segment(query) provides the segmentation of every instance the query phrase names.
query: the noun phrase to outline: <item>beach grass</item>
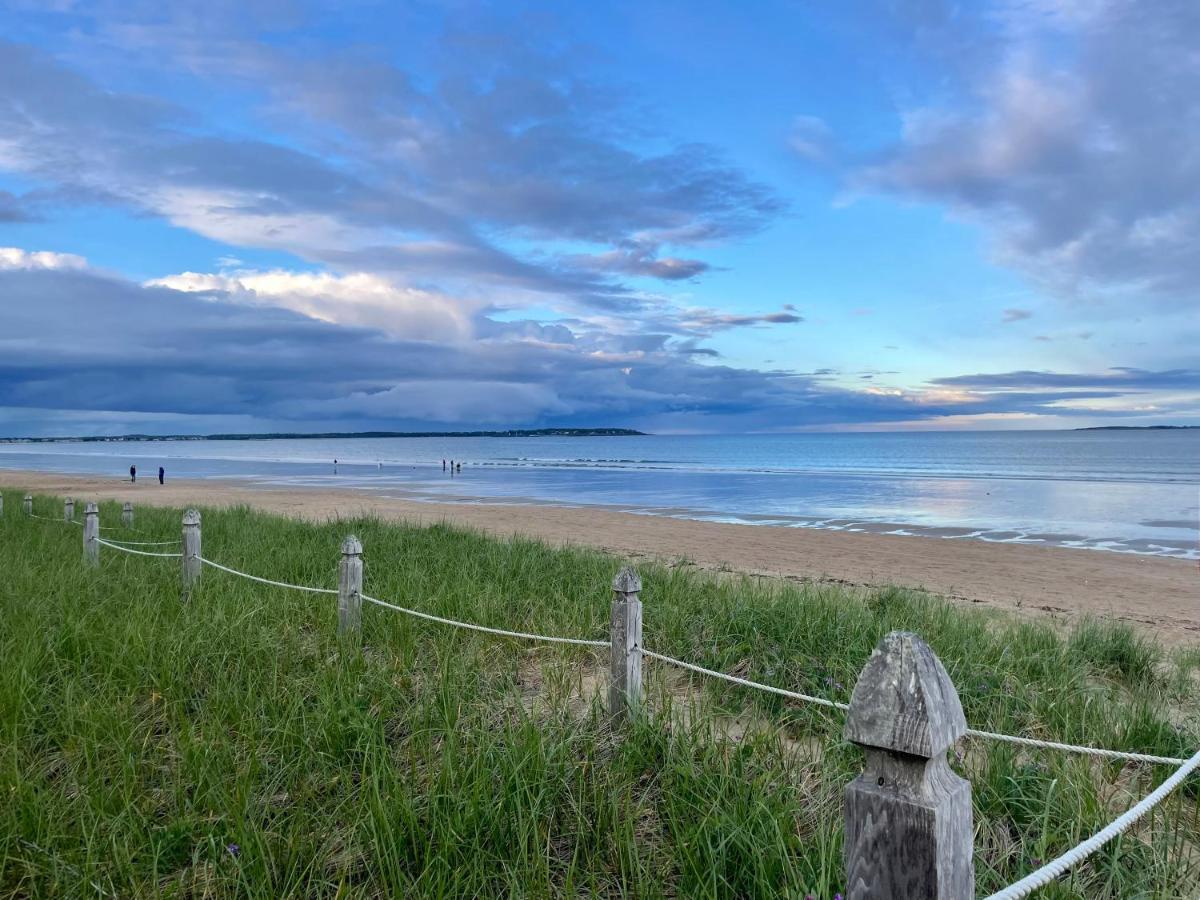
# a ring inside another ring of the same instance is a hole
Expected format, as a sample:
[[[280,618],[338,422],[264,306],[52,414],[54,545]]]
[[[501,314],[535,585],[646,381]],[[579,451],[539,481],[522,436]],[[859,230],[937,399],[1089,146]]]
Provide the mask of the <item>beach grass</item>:
[[[469,633],[365,605],[362,651],[338,641],[335,597],[280,590],[207,569],[187,603],[180,602],[178,560],[127,556],[104,546],[98,571],[81,565],[81,527],[21,515],[21,492],[6,491],[0,530],[0,897],[218,897],[573,896],[830,898],[844,889],[840,795],[862,764],[861,752],[841,739],[842,714],[646,663],[647,701],[640,720],[614,729],[603,712],[605,651]],[[908,589],[868,590],[704,573],[686,565],[641,564],[646,645],[661,653],[783,687],[845,702],[872,647],[891,629],[915,630],[946,664],[973,727],[1088,745],[1186,757],[1200,748],[1200,652],[1166,650],[1122,624],[1092,619],[1065,627],[966,608]],[[340,540],[352,532],[364,542],[365,590],[373,596],[442,616],[549,635],[607,639],[611,579],[623,561],[599,552],[494,538],[444,526],[414,528],[367,518],[312,524],[237,508],[203,510],[204,556],[263,577],[322,587],[335,587]],[[1170,774],[1170,767],[1121,763],[973,740],[962,742],[952,764],[973,784],[977,886],[981,895],[1009,884],[1105,825]],[[1192,779],[1132,830],[1037,896],[1051,898],[1193,898],[1200,889],[1200,779]],[[178,538],[180,510],[140,508],[132,541]],[[38,496],[34,512],[61,519],[61,499]],[[121,507],[106,502],[100,521],[117,527]]]

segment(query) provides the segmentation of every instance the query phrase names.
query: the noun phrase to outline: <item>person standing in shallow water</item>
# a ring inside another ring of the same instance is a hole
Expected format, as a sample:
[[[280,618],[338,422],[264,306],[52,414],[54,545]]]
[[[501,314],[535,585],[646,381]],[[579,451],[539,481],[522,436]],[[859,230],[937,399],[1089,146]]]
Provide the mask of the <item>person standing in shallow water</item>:
[[[131,479],[131,483],[136,483],[136,465],[131,465],[129,470]]]
[[[161,465],[158,469],[158,480],[160,485],[164,484],[165,474],[165,469]]]

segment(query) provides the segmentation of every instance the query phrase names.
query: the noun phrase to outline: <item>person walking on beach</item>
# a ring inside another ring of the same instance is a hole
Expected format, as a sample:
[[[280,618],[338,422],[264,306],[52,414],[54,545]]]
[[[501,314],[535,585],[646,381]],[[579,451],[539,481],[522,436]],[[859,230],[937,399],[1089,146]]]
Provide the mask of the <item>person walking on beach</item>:
[[[130,471],[131,483],[136,483],[136,465],[130,465]]]
[[[447,468],[447,463],[445,458],[443,458],[442,462],[442,466],[443,472],[445,472]]]
[[[160,485],[164,484],[165,474],[165,469],[161,465],[158,469],[158,479]]]

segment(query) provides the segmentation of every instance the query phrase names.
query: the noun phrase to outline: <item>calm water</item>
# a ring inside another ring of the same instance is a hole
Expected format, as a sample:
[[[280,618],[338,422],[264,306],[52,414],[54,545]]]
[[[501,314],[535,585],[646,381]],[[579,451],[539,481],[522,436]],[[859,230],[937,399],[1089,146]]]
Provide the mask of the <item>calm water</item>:
[[[1200,431],[1136,432],[1007,432],[559,438],[392,439],[21,444],[0,445],[0,467],[121,475],[134,462],[149,480],[161,463],[171,477],[236,477],[266,486],[339,486],[416,499],[610,506],[642,513],[721,521],[923,535],[931,538],[1029,542],[1196,559],[1200,497]],[[441,471],[442,458],[463,461],[462,473],[453,477]]]

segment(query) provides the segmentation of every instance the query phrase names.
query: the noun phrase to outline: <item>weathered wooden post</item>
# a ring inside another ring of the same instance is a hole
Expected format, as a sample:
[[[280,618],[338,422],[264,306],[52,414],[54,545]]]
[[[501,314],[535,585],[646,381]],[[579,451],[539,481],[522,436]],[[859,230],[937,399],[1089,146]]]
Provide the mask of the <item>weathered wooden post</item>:
[[[181,562],[181,571],[182,599],[186,600],[195,584],[199,581],[202,569],[201,556],[201,515],[196,509],[188,509],[183,515],[182,521]]]
[[[70,497],[66,497],[64,504],[64,521],[74,521],[75,504],[74,500]]]
[[[613,598],[611,606],[609,712],[614,721],[631,718],[642,701],[642,606],[639,596],[642,587],[640,578],[634,568],[626,566],[618,573],[613,582]]]
[[[126,527],[131,527],[133,523],[134,513],[132,502],[127,501],[123,503],[122,514],[122,525]]]
[[[4,514],[3,513],[3,493],[0,493],[0,515]]]
[[[95,567],[99,565],[99,556],[100,550],[99,537],[100,531],[98,505],[93,502],[88,502],[85,508],[85,525],[83,535],[83,548],[85,565]]]
[[[846,897],[850,900],[965,900],[974,897],[973,834],[970,783],[952,772],[945,753],[967,730],[958,694],[940,660],[916,634],[894,631],[883,638],[864,667],[852,695],[843,736],[862,747],[866,756],[863,774],[847,787],[844,800],[845,826]]]
[[[32,516],[33,496],[27,493],[23,499],[23,511],[25,515]]]
[[[362,546],[358,538],[352,535],[345,538],[341,548],[342,555],[339,568],[338,603],[338,636],[351,635],[361,640],[361,600],[363,573]]]

